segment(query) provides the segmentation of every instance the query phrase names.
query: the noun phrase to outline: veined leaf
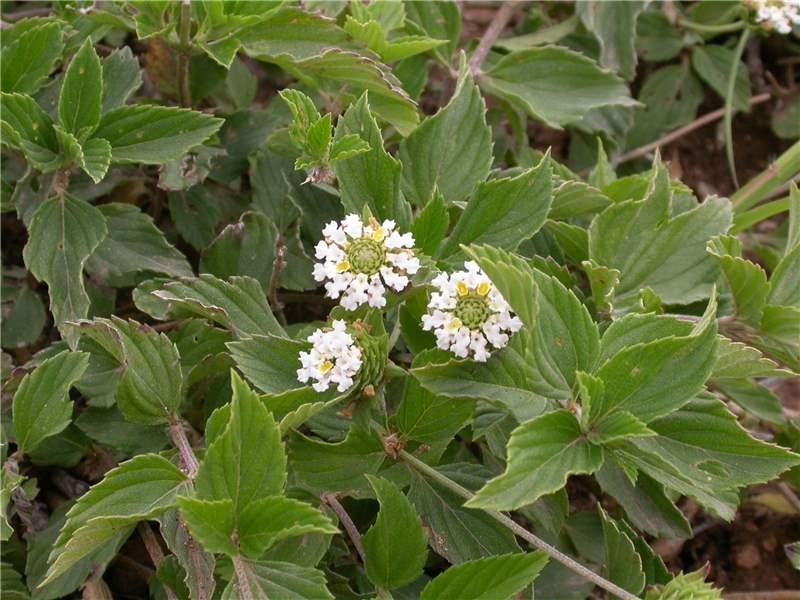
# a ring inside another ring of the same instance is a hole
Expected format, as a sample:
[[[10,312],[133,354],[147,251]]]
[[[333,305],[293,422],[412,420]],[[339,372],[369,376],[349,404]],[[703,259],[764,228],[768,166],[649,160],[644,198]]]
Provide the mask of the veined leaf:
[[[118,107],[103,115],[93,137],[105,138],[111,145],[113,163],[125,163],[162,164],[181,157],[187,151],[192,147],[200,144],[220,128],[224,120],[198,112],[175,107],[144,105]]]
[[[228,343],[231,354],[241,372],[257,387],[264,392],[273,394],[306,387],[297,377],[297,371],[300,366],[299,357],[299,352],[308,348],[308,344],[282,337],[257,335],[244,340]]]
[[[762,268],[754,263],[741,257],[741,244],[735,237],[725,235],[712,238],[707,245],[707,252],[716,258],[719,264],[733,296],[736,307],[736,314],[756,328],[760,322],[762,314],[770,290],[766,274]]]
[[[427,557],[427,544],[422,528],[422,524],[413,506],[402,492],[389,480],[366,475],[380,502],[380,510],[374,524],[362,538],[366,561],[367,577],[377,586],[387,589],[398,588],[415,580],[422,574]]]
[[[675,577],[665,585],[649,590],[645,596],[646,600],[671,600],[675,598],[691,598],[694,600],[721,600],[722,596],[722,589],[714,588],[711,583],[704,582],[706,575],[703,568],[699,570],[686,574],[681,573]]]
[[[64,430],[71,421],[73,406],[68,395],[69,390],[82,376],[88,365],[89,355],[85,353],[64,351],[46,360],[33,371],[24,377],[13,398],[13,425],[17,445],[22,452],[29,453],[35,450],[43,440]]]
[[[38,91],[53,70],[56,63],[60,58],[64,47],[63,36],[63,25],[59,22],[47,22],[27,30],[4,47],[0,56],[3,66],[3,72],[0,81],[0,88],[4,92],[14,92],[26,94],[32,94]]]
[[[236,578],[232,579],[222,594],[222,600],[237,600],[241,598],[251,598],[255,600],[272,600],[276,599],[297,600],[313,599],[318,600],[335,600],[327,588],[325,575],[317,569],[299,566],[293,563],[274,561],[248,560],[242,559],[240,563],[244,573],[245,581],[241,581]],[[243,591],[245,585],[248,592]]]
[[[604,456],[602,448],[593,445],[585,437],[575,416],[567,410],[555,410],[522,424],[514,430],[508,443],[506,471],[490,481],[465,505],[469,507],[496,510],[512,510],[531,503],[543,496],[561,489],[565,485],[569,474],[591,474],[602,466]]]
[[[463,563],[449,568],[424,587],[419,600],[436,600],[448,598],[463,600],[505,600],[520,592],[534,580],[549,561],[543,551],[525,554],[521,553],[494,556]]]
[[[491,162],[491,131],[485,120],[486,109],[482,97],[470,74],[465,71],[460,75],[456,89],[449,103],[434,115],[424,120],[400,145],[399,156],[403,166],[401,186],[406,198],[413,204],[421,207],[429,202],[436,187],[449,205],[467,198],[479,181],[483,181],[488,174]]]
[[[83,267],[86,260],[106,236],[107,228],[102,214],[98,209],[83,201],[67,194],[62,198],[54,197],[45,201],[35,213],[29,229],[29,239],[23,250],[23,255],[26,265],[36,278],[47,283],[50,297],[50,307],[57,325],[60,329],[66,321],[82,319],[87,315],[90,302],[83,283]],[[77,342],[76,335],[62,333],[73,347]]]
[[[728,80],[735,56],[734,51],[722,45],[708,44],[694,47],[692,51],[692,65],[696,73],[724,99],[727,95]],[[751,94],[749,77],[745,67],[740,66],[737,71],[736,79],[734,84],[733,105],[737,110],[749,111]]]
[[[775,362],[763,356],[759,350],[743,343],[734,342],[720,335],[718,339],[719,344],[716,363],[710,377],[713,380],[725,380],[755,377],[766,377],[786,375],[791,372],[779,368]]]
[[[0,97],[0,117],[3,123],[2,142],[14,148],[23,148],[22,140],[28,143],[28,147],[40,148],[44,151],[57,152],[58,144],[51,119],[31,96],[23,94],[1,92]],[[6,126],[10,127],[9,131]]]
[[[110,164],[111,158],[111,149],[110,145],[106,140],[99,138],[93,138],[88,140],[82,145],[83,161],[82,168],[90,177],[95,183],[99,183],[105,176]]]
[[[61,126],[74,135],[81,141],[87,138],[96,127],[100,120],[102,95],[102,68],[99,58],[96,53],[91,38],[87,38],[76,53],[66,70],[59,97],[58,115]]]
[[[407,378],[406,387],[402,402],[396,414],[396,424],[399,432],[409,439],[428,444],[450,440],[466,423],[472,416],[474,408],[474,403],[464,399],[456,399],[438,396],[423,388],[415,378]]]
[[[619,2],[604,2],[592,0],[576,4],[576,12],[580,17],[585,27],[595,35],[601,48],[600,57],[600,65],[620,73],[626,80],[632,80],[635,74],[637,59],[635,44],[637,34],[636,23],[639,15],[645,6],[644,2],[637,1]]]
[[[193,538],[197,540],[207,552],[224,554],[235,557],[238,553],[238,549],[232,538],[235,530],[235,517],[232,499],[208,500],[182,496],[177,498],[177,503],[181,517],[185,522]]]
[[[102,73],[103,77],[102,84],[102,112],[105,113],[124,105],[128,99],[142,84],[142,77],[137,58],[133,54],[129,46],[120,47],[102,60]]]
[[[773,272],[770,281],[770,289],[767,301],[773,305],[794,307],[800,309],[800,277],[797,276],[800,271],[800,243],[795,248],[788,252],[782,259]]]
[[[414,220],[411,230],[414,236],[416,246],[428,255],[433,255],[446,234],[450,223],[450,219],[444,197],[435,189],[431,200],[423,207]]]
[[[638,595],[643,591],[646,581],[645,575],[642,569],[642,558],[636,551],[633,541],[620,528],[605,512],[601,507],[599,511],[605,542],[605,552],[604,573],[606,578],[632,594]]]

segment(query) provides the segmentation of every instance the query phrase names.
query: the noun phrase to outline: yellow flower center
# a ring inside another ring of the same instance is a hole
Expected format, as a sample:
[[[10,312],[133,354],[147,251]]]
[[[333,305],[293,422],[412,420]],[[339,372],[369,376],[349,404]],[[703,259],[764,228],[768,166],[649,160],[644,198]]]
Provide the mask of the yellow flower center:
[[[328,360],[322,363],[319,368],[319,372],[323,375],[330,371],[334,366],[333,362]]]
[[[477,289],[477,293],[481,296],[485,296],[489,293],[491,285],[485,282],[478,285]]]
[[[346,260],[344,260],[336,264],[336,272],[338,273],[342,273],[348,271],[350,268],[350,263]]]
[[[456,285],[456,290],[458,295],[462,297],[467,295],[469,292],[469,290],[467,286],[463,281],[459,281]]]

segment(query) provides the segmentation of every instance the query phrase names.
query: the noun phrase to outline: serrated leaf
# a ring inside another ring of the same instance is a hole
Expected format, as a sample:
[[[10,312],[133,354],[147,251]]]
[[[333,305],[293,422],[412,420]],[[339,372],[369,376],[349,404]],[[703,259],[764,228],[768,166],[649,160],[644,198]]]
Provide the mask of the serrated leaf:
[[[565,181],[553,189],[553,200],[550,210],[547,215],[548,219],[555,220],[566,220],[576,217],[600,212],[611,204],[610,199],[598,189],[580,181]]]
[[[175,307],[194,315],[209,319],[229,329],[240,339],[249,337],[256,334],[265,335],[269,334],[284,335],[283,330],[274,317],[261,287],[257,281],[250,277],[230,277],[226,282],[206,273],[196,278],[186,278],[165,284],[162,288],[151,293],[156,297],[169,302]]]
[[[142,84],[142,77],[137,58],[133,54],[129,46],[124,46],[115,50],[102,60],[102,112],[105,113],[124,105],[128,99]]]
[[[542,551],[526,554],[505,554],[463,563],[448,569],[426,585],[420,596],[420,600],[434,600],[448,598],[457,598],[461,600],[505,600],[519,593],[535,579],[548,562],[547,556]]]
[[[0,97],[0,118],[3,122],[2,143],[15,148],[23,148],[22,140],[28,143],[26,147],[35,148],[41,148],[41,152],[47,151],[55,152],[59,149],[51,118],[41,108],[32,97],[22,94],[1,92]],[[11,127],[10,132],[6,126]]]
[[[450,218],[444,198],[436,189],[430,200],[417,215],[411,227],[417,249],[428,255],[433,255],[446,234],[450,223]]]
[[[215,588],[214,570],[215,564],[215,559],[213,555],[204,551],[198,542],[191,536],[185,523],[180,519],[178,510],[170,510],[159,516],[160,532],[162,537],[186,573],[183,581],[189,589],[190,599],[197,600],[213,597]]]
[[[725,235],[712,238],[707,245],[707,252],[713,256],[718,262],[732,293],[736,307],[736,314],[756,328],[760,322],[761,317],[770,289],[765,271],[759,266],[752,262],[740,257],[741,245],[735,237]]]
[[[22,577],[9,563],[3,562],[0,565],[0,577],[3,582],[3,596],[4,600],[29,600],[30,596],[26,587],[22,580]]]
[[[302,567],[292,563],[273,561],[244,560],[240,562],[245,578],[245,582],[233,578],[222,594],[222,600],[237,600],[241,598],[252,598],[252,600],[271,600],[275,599],[288,600],[334,600],[327,588],[325,576],[322,572],[314,568]],[[247,592],[242,591],[243,586],[247,586]]]
[[[104,114],[93,136],[108,140],[112,150],[112,163],[129,163],[162,164],[181,157],[186,151],[204,141],[221,127],[223,120],[206,114],[181,108],[149,105],[121,106]]]
[[[457,252],[460,244],[485,244],[512,251],[523,241],[533,236],[543,225],[552,200],[552,176],[549,155],[546,155],[537,166],[515,177],[494,179],[479,183],[440,253],[444,258]]]
[[[620,73],[627,81],[633,79],[636,69],[637,59],[635,46],[637,18],[645,6],[645,2],[622,2],[614,3],[592,0],[576,4],[576,12],[580,17],[585,27],[595,35],[600,46],[600,65]]]
[[[771,275],[769,295],[767,299],[768,303],[774,305],[800,308],[800,279],[797,275],[800,270],[800,245],[798,245],[783,257]]]
[[[231,354],[239,369],[252,383],[262,391],[268,393],[281,393],[306,386],[297,379],[297,370],[300,366],[298,353],[309,346],[305,343],[286,338],[274,336],[254,336],[247,339],[227,344]]]
[[[626,85],[615,75],[602,69],[591,59],[566,48],[552,46],[513,52],[503,57],[492,66],[481,81],[481,87],[488,93],[500,97],[534,118],[554,128],[558,128],[580,119],[591,109],[606,106],[636,106],[637,102],[630,97]]]
[[[402,402],[397,412],[395,421],[398,431],[403,434],[406,438],[428,444],[432,444],[450,440],[466,423],[472,416],[474,408],[473,403],[467,400],[437,396],[423,388],[416,379],[410,378],[406,382],[406,387]]]
[[[112,280],[130,274],[144,271],[179,277],[192,277],[192,269],[185,257],[165,239],[164,234],[155,225],[151,217],[134,205],[118,203],[102,204],[99,208],[105,219],[109,233],[87,262],[87,269],[101,280]]]
[[[746,411],[764,421],[780,426],[785,422],[783,407],[779,398],[766,386],[748,379],[743,378],[735,381],[717,381],[713,383],[715,388]]]
[[[24,263],[37,279],[47,283],[50,297],[50,307],[56,325],[61,329],[65,321],[86,318],[90,303],[83,282],[83,264],[105,237],[107,229],[102,213],[88,203],[67,194],[62,198],[54,197],[45,201],[35,213],[29,229],[29,239],[23,250]],[[70,344],[74,345],[78,339],[74,336],[62,333]]]
[[[411,212],[408,204],[402,197],[400,191],[401,163],[385,151],[381,132],[371,112],[366,92],[344,114],[338,121],[334,139],[334,147],[347,137],[355,135],[369,146],[368,150],[352,158],[338,162],[335,166],[341,201],[345,211],[361,214],[364,206],[368,206],[374,216],[380,221],[391,219],[396,221],[400,230],[407,230],[410,223]]]
[[[570,474],[590,474],[602,466],[604,456],[601,448],[590,443],[581,431],[580,425],[573,414],[565,410],[557,410],[540,416],[517,427],[512,434],[508,444],[506,469],[503,474],[489,481],[465,506],[495,510],[512,510],[533,502],[540,497],[561,489]]]
[[[722,45],[708,44],[694,47],[692,51],[692,65],[695,71],[723,100],[727,95],[728,80],[735,57],[734,51]],[[740,66],[737,70],[733,94],[733,106],[738,110],[749,111],[751,91],[749,78],[746,67]]]
[[[486,107],[478,89],[469,73],[465,70],[460,76],[451,100],[434,115],[425,119],[400,145],[399,157],[403,165],[401,187],[407,199],[413,204],[421,207],[428,203],[437,188],[448,204],[464,200],[480,181],[484,180],[488,174],[491,163],[491,131],[485,120]]]
[[[207,552],[224,554],[235,557],[238,553],[238,549],[232,538],[235,528],[235,517],[232,499],[207,500],[182,496],[177,498],[177,503],[181,517],[186,524],[193,538],[197,540]]]
[[[710,377],[714,380],[738,379],[752,377],[762,377],[779,376],[783,374],[788,374],[788,371],[781,370],[775,362],[763,356],[759,350],[740,342],[734,342],[723,336],[720,336],[716,363]]]
[[[370,151],[370,145],[357,134],[348,134],[334,141],[330,149],[330,153],[329,162],[332,164],[336,162],[349,159],[366,152]]]
[[[368,487],[365,474],[376,474],[386,455],[381,441],[375,434],[353,426],[342,442],[332,444],[309,438],[299,433],[291,433],[288,446],[292,472],[303,482],[317,492],[339,492],[363,493]]]
[[[94,183],[99,183],[105,176],[110,164],[111,158],[111,146],[106,140],[99,138],[93,138],[88,140],[82,145],[83,157],[83,161],[82,168],[90,177]]]
[[[91,38],[87,38],[78,50],[66,70],[59,97],[58,113],[61,126],[81,140],[85,139],[96,127],[100,121],[102,97],[102,68],[99,58],[96,53]]]
[[[3,71],[0,86],[3,92],[13,92],[31,94],[35,93],[43,84],[52,71],[56,63],[60,59],[64,46],[62,35],[62,24],[58,22],[49,22],[31,28],[4,47],[0,56],[3,66]]]
[[[643,591],[646,581],[645,575],[642,569],[642,557],[637,553],[633,542],[607,514],[600,506],[599,510],[605,542],[605,553],[604,574],[606,578],[632,594],[638,595]]]
[[[69,390],[82,376],[88,365],[89,355],[85,353],[65,351],[45,361],[32,372],[24,377],[13,398],[13,426],[17,444],[21,452],[30,453],[36,449],[43,440],[64,430],[71,421],[73,406],[68,394]]]
[[[389,480],[367,475],[370,484],[375,491],[380,507],[376,521],[362,538],[365,555],[367,576],[377,586],[388,589],[398,588],[415,580],[422,574],[427,557],[427,544],[420,519],[412,505],[403,493]]]
[[[411,21],[431,38],[448,40],[447,44],[432,51],[441,63],[447,64],[458,45],[461,27],[461,17],[458,6],[454,3],[449,1],[432,1],[430,2],[418,2],[404,3],[407,19],[407,23]]]
[[[686,598],[693,600],[721,600],[722,596],[722,589],[714,588],[711,583],[704,582],[706,576],[704,568],[700,570],[686,574],[681,573],[676,576],[667,584],[654,589],[649,590],[645,596],[646,600],[682,600]]]

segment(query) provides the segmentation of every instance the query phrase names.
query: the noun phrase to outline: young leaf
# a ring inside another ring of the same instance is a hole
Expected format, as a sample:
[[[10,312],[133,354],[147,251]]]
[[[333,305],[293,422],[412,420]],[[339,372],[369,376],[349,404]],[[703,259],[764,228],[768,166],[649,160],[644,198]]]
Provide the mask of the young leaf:
[[[226,282],[211,275],[203,274],[196,278],[186,278],[165,284],[163,288],[153,292],[154,296],[190,313],[213,321],[229,329],[240,339],[256,334],[267,335],[284,335],[283,330],[273,315],[259,282],[250,277],[230,277]]]
[[[574,51],[559,47],[553,46],[524,50],[507,54],[495,63],[481,80],[481,87],[488,93],[502,98],[534,118],[556,129],[580,119],[591,109],[606,106],[637,106],[637,102],[630,97],[626,86],[617,76],[602,69],[592,60]]]
[[[181,157],[187,151],[194,146],[201,144],[221,127],[223,120],[198,112],[180,108],[148,105],[121,106],[103,115],[93,136],[109,140],[112,151],[112,163],[129,163],[162,164]]]
[[[64,351],[44,361],[35,370],[24,377],[14,396],[12,408],[14,432],[19,449],[27,454],[33,452],[43,440],[64,430],[70,424],[73,408],[68,393],[73,384],[81,378],[88,365],[89,355],[85,353]]]
[[[524,423],[515,429],[508,444],[507,466],[504,473],[488,482],[473,498],[465,504],[469,507],[496,510],[512,510],[531,503],[540,497],[558,490],[565,486],[569,474],[591,474],[602,466],[604,456],[601,448],[590,443],[581,431],[580,425],[573,414],[565,410],[556,410]]]
[[[222,600],[234,600],[242,598],[250,598],[254,600],[293,599],[335,600],[327,588],[325,575],[319,570],[285,562],[239,559],[245,581],[236,578],[232,579],[222,594]]]
[[[228,347],[237,366],[244,375],[257,387],[262,391],[268,393],[283,393],[288,391],[305,387],[297,378],[297,370],[300,366],[298,352],[309,347],[306,343],[275,336],[254,336],[244,340],[228,343]]]
[[[104,114],[125,104],[128,99],[142,84],[142,77],[137,58],[133,54],[129,46],[120,47],[102,60],[102,73],[103,77],[102,84],[102,113]]]
[[[39,90],[53,70],[56,63],[61,57],[64,46],[62,24],[58,22],[47,22],[41,25],[33,27],[23,33],[16,39],[3,48],[0,58],[3,64],[2,75],[0,79],[0,88],[4,92],[15,92],[25,94],[33,94]]]
[[[434,115],[424,120],[400,145],[399,156],[403,166],[401,185],[406,198],[413,204],[420,207],[428,203],[436,187],[449,205],[467,198],[478,183],[486,178],[491,164],[491,131],[485,120],[486,107],[470,73],[466,70],[460,75],[456,89],[449,103]]]
[[[232,499],[208,500],[182,496],[177,498],[177,503],[181,517],[186,524],[191,534],[202,546],[205,551],[212,553],[222,553],[232,557],[240,553],[232,538],[235,530],[235,517]]]
[[[380,510],[374,524],[362,538],[366,560],[367,577],[377,586],[388,589],[394,589],[415,581],[422,573],[427,557],[427,544],[420,519],[409,500],[393,483],[385,479],[366,475],[380,503]]]
[[[105,176],[110,164],[111,158],[111,149],[110,145],[106,140],[99,138],[93,138],[88,140],[82,145],[83,159],[82,168],[90,177],[95,183],[99,183]]]
[[[105,218],[108,231],[106,238],[95,251],[87,263],[87,270],[104,279],[119,277],[132,273],[147,271],[177,277],[192,276],[192,269],[185,257],[173,246],[167,242],[161,230],[156,227],[151,217],[132,204],[108,203],[98,207]]]
[[[411,229],[414,236],[416,246],[424,253],[433,256],[448,230],[450,219],[446,204],[441,194],[435,189],[431,199],[418,214],[414,220]]]
[[[100,122],[102,95],[102,68],[99,58],[96,53],[91,38],[87,38],[75,55],[66,70],[59,98],[58,113],[61,126],[81,140],[86,139]]]
[[[445,46],[436,48],[433,52],[437,59],[444,64],[448,64],[458,45],[461,26],[461,18],[458,6],[454,3],[447,1],[434,1],[430,2],[418,2],[404,3],[407,17],[407,23],[411,21],[431,38],[449,40]]]
[[[338,181],[341,200],[346,212],[361,214],[364,206],[368,206],[375,217],[380,221],[391,219],[396,221],[400,230],[404,231],[409,228],[411,213],[409,205],[402,197],[400,191],[401,163],[385,151],[381,132],[371,112],[366,92],[344,114],[338,121],[334,139],[334,146],[346,138],[355,135],[369,146],[368,151],[361,153],[354,157],[336,163],[335,170]]]
[[[505,600],[519,593],[535,579],[548,562],[547,556],[541,552],[527,553],[504,554],[463,563],[448,569],[426,585],[420,596],[420,600],[435,600],[449,598],[464,600]]]
[[[741,257],[741,244],[735,237],[726,235],[713,238],[707,244],[707,252],[716,258],[719,264],[733,296],[736,307],[736,314],[755,327],[759,325],[763,311],[770,289],[765,272],[760,266]]]
[[[549,154],[536,166],[515,177],[494,179],[479,183],[441,252],[441,257],[447,257],[455,253],[461,244],[484,244],[512,251],[523,241],[533,236],[543,224],[552,200],[552,176]]]
[[[720,589],[714,588],[712,584],[705,582],[706,573],[704,568],[700,570],[686,574],[681,573],[675,577],[666,585],[657,587],[648,591],[645,597],[648,600],[671,600],[677,598],[691,598],[694,600],[722,600],[722,594]]]
[[[87,315],[90,302],[83,283],[83,264],[106,236],[107,228],[102,213],[86,202],[67,194],[62,198],[54,197],[45,201],[35,213],[29,229],[29,239],[23,250],[23,256],[27,267],[36,278],[47,283],[50,297],[50,307],[56,324],[60,329],[66,321],[82,319]],[[63,333],[70,344],[74,345],[77,340],[76,335]]]

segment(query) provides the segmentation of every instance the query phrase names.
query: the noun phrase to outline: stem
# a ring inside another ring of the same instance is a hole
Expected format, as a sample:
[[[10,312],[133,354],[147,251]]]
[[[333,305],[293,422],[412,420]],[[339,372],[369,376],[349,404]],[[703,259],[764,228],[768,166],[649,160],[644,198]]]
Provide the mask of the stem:
[[[711,112],[696,119],[690,123],[664,136],[653,142],[625,153],[618,157],[616,161],[619,164],[645,155],[655,150],[664,145],[668,144],[705,125],[721,118],[725,115],[725,109],[723,108]],[[759,95],[752,97],[750,101],[751,106],[768,101],[772,96],[768,93],[764,93]]]
[[[164,558],[164,554],[160,545],[148,522],[144,520],[137,525],[137,529],[144,544],[146,550],[157,571],[161,562]],[[171,588],[166,585],[162,585],[168,600],[177,600],[176,596]]]
[[[735,213],[740,213],[750,208],[769,196],[775,189],[781,186],[784,182],[800,173],[800,140],[788,149],[761,173],[748,182],[731,197]]]
[[[786,482],[782,481],[777,481],[777,487],[787,500],[798,513],[800,513],[800,499],[794,492]]]
[[[354,546],[363,564],[366,564],[365,554],[361,540],[360,534],[349,515],[333,493],[327,492],[321,494],[320,499],[334,511],[344,527]]]
[[[169,426],[170,435],[172,440],[179,452],[183,466],[188,478],[193,481],[195,478],[199,469],[199,464],[186,435],[184,427],[180,420],[176,419]]]
[[[738,21],[731,23],[719,25],[707,25],[694,22],[680,17],[677,22],[681,27],[703,33],[722,33],[738,31],[746,27],[746,23],[743,21]]]
[[[741,35],[734,51],[734,55],[727,83],[725,102],[724,126],[726,154],[730,171],[736,188],[739,188],[734,159],[734,152],[732,134],[733,102],[736,77],[740,66],[742,56],[750,33],[750,29],[744,29]]]
[[[247,578],[247,568],[244,563],[241,555],[235,555],[232,559],[233,564],[242,597],[245,600],[253,600],[254,597]]]
[[[597,574],[539,538],[531,532],[527,530],[505,515],[499,512],[486,510],[486,513],[515,534],[560,563],[609,592],[625,600],[638,600],[636,596],[628,592]],[[473,493],[404,450],[400,450],[399,458],[413,468],[424,474],[451,491],[468,500],[474,497]]]
[[[489,26],[481,38],[478,46],[470,58],[468,64],[473,75],[478,75],[482,64],[492,47],[508,23],[519,0],[506,0],[501,6],[494,16]]]
[[[286,317],[283,310],[283,305],[278,298],[277,294],[279,286],[278,282],[280,274],[284,269],[286,265],[285,257],[286,247],[282,237],[280,235],[276,242],[274,263],[268,286],[268,297],[273,311],[277,316],[283,326],[288,324]]]
[[[789,210],[789,197],[785,197],[757,207],[734,217],[733,225],[728,234],[733,235],[739,233],[768,218]]]
[[[180,50],[179,48],[179,63],[178,67],[180,80],[179,87],[179,96],[180,104],[185,107],[190,108],[192,104],[191,95],[189,70],[190,60],[190,45],[191,23],[192,11],[191,0],[183,0],[181,4],[181,10],[179,22]]]

